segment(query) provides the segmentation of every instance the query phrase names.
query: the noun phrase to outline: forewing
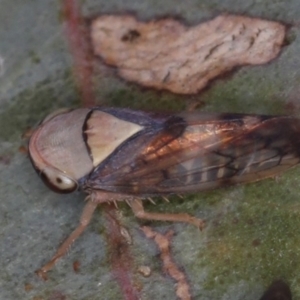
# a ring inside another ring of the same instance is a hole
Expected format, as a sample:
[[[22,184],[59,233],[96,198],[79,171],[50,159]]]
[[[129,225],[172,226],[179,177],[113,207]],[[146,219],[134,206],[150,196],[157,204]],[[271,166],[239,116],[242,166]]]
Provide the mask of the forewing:
[[[116,192],[134,194],[178,193],[205,190],[224,185],[253,181],[272,176],[291,167],[299,162],[299,153],[300,145],[298,141],[300,130],[300,121],[294,118],[284,117],[272,117],[234,114],[228,115],[216,115],[188,114],[183,116],[185,123],[185,129],[180,136],[174,137],[164,130],[148,143],[143,149],[139,149],[140,153],[134,155],[134,159],[119,167],[109,174],[96,180],[94,188],[98,187]]]

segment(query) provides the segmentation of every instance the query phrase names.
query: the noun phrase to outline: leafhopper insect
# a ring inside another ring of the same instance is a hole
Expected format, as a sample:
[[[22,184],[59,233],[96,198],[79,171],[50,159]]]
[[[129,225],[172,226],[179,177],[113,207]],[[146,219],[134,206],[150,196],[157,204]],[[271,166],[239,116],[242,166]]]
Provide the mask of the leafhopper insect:
[[[61,246],[51,260],[38,271],[41,276],[53,267],[56,261],[65,254],[69,247],[88,225],[97,206],[104,202],[127,201],[136,216],[143,219],[186,222],[191,223],[201,228],[204,224],[200,219],[186,214],[171,214],[149,213],[143,210],[142,200],[152,196],[163,196],[196,192],[217,188],[223,186],[256,181],[273,176],[299,163],[300,151],[300,120],[293,117],[283,116],[250,115],[236,114],[206,114],[197,112],[168,115],[148,113],[126,109],[95,107],[61,111],[48,116],[32,134],[29,144],[29,152],[33,165],[46,185],[56,192],[67,193],[80,189],[88,194],[87,201],[78,226]]]

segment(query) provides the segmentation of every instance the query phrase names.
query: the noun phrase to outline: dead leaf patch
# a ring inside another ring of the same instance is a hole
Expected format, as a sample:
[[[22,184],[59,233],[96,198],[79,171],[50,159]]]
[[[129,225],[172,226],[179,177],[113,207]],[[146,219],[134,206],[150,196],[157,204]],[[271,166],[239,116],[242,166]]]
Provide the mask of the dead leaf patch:
[[[267,63],[278,55],[284,40],[286,28],[280,23],[242,16],[228,15],[222,15],[204,23],[191,27],[186,26],[170,18],[151,21],[146,23],[140,22],[132,16],[128,15],[122,16],[105,15],[97,18],[92,22],[91,29],[92,46],[95,54],[101,57],[105,63],[117,67],[120,76],[127,80],[135,82],[147,87],[159,89],[166,89],[175,93],[184,94],[193,94],[198,92],[206,86],[210,80],[235,67],[247,64],[253,65]]]

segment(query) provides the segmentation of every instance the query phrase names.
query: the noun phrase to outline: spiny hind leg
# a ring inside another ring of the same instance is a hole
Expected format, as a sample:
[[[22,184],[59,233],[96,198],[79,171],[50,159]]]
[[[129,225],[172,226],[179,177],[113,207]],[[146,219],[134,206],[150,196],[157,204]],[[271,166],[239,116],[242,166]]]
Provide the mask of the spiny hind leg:
[[[142,200],[138,199],[133,199],[135,200],[128,201],[130,206],[132,209],[136,217],[141,219],[150,220],[167,221],[176,222],[180,222],[189,223],[196,226],[197,227],[201,230],[203,229],[204,225],[204,221],[195,217],[192,216],[186,213],[172,214],[164,213],[160,213],[146,212],[144,209],[143,205]]]

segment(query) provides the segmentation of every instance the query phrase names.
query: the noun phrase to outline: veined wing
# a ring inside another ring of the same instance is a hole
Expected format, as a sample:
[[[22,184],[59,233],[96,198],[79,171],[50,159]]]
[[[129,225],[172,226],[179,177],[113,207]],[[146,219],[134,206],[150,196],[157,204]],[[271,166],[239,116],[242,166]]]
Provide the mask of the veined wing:
[[[93,188],[99,188],[121,193],[138,194],[177,193],[206,190],[226,185],[260,180],[267,177],[273,176],[299,163],[300,151],[300,121],[296,118],[281,116],[260,116],[235,114],[207,115],[199,113],[181,115],[185,125],[179,136],[172,134],[172,128],[177,128],[180,124],[170,124],[147,144],[137,150],[138,154],[132,154],[132,160],[125,159],[125,163],[113,168],[106,164],[105,169],[111,171],[104,176],[98,173],[91,182]],[[120,151],[118,155],[131,155]]]

